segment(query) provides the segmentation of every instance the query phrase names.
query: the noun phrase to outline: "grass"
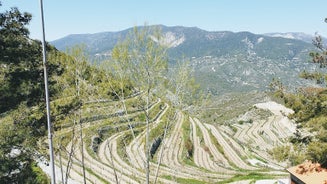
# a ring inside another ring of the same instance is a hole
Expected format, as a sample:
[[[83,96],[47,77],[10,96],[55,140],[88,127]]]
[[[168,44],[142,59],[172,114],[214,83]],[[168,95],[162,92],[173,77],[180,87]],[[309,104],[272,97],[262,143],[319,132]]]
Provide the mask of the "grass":
[[[149,115],[150,121],[153,121],[159,114],[164,108],[165,107],[165,103],[163,102],[161,102],[155,105],[155,106],[151,108],[151,110],[148,115]]]
[[[183,145],[182,150],[183,148],[183,162],[187,164],[189,164],[189,162],[193,163],[192,166],[194,163],[192,162],[193,158],[193,152],[194,146],[192,141],[191,140],[191,134],[192,130],[188,115],[187,117],[186,115],[182,123],[182,129]],[[190,156],[187,152],[192,153]],[[188,154],[189,156],[189,157],[187,156]]]
[[[161,137],[163,140],[164,133],[166,128],[167,128],[166,135],[167,138],[170,130],[171,130],[172,126],[171,124],[173,115],[175,115],[171,112],[173,112],[171,108],[169,108],[166,113],[162,116],[158,125],[151,129],[149,137],[150,144],[152,144],[155,139]],[[158,148],[155,154],[157,154],[158,149],[159,150]],[[152,157],[155,158],[155,155]],[[168,125],[167,127],[167,123],[169,123]],[[158,146],[161,146],[161,142],[160,145]]]
[[[111,184],[103,178],[98,175],[94,172],[93,171],[93,170],[89,168],[85,168],[85,170],[91,174],[92,175],[93,175],[105,184]]]
[[[165,178],[169,180],[176,181],[177,183],[184,184],[202,184],[206,183],[204,181],[200,181],[195,179],[185,178],[179,178],[171,176],[163,176],[163,178]]]
[[[35,173],[36,177],[34,182],[40,184],[45,184],[50,183],[50,180],[48,176],[46,176],[48,175],[44,173],[41,168],[37,166],[37,163],[33,162],[32,165],[32,170],[34,175]]]
[[[226,156],[223,148],[218,142],[218,141],[214,136],[211,131],[212,130],[208,131],[210,138],[212,142],[218,150],[222,155]]]
[[[126,148],[125,146],[130,144],[133,139],[133,135],[132,135],[131,131],[126,131],[126,133],[118,138],[117,141],[117,152],[120,157],[124,159],[122,160],[128,161],[126,152]],[[134,128],[134,132],[135,136],[139,136],[137,135],[143,131],[139,128],[135,129]]]
[[[252,173],[242,174],[238,174],[234,176],[233,177],[223,181],[217,183],[220,184],[224,184],[238,181],[245,180],[249,180],[254,181],[259,180],[270,179],[274,179],[274,177],[272,176],[266,175],[268,174],[263,174],[251,172]]]
[[[206,122],[228,123],[229,122],[234,118],[240,116],[238,115],[243,114],[248,111],[251,107],[252,109],[252,104],[254,104],[260,102],[265,96],[266,95],[262,93],[253,92],[249,93],[243,94],[236,93],[226,94],[223,96],[213,96],[208,105],[207,103],[205,108],[200,112],[200,117],[201,121]]]

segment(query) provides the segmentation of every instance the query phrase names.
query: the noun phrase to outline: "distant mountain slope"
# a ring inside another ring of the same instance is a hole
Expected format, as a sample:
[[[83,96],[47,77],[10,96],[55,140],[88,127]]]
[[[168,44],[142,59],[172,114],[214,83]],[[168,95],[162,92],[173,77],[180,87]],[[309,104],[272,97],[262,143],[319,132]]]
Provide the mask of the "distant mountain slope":
[[[308,49],[313,49],[311,44],[301,40],[278,37],[276,35],[269,34],[268,36],[264,35],[259,35],[248,32],[240,32],[220,31],[210,32],[194,27],[185,27],[179,26],[169,27],[160,25],[165,39],[162,43],[170,47],[169,52],[171,58],[188,57],[198,57],[209,56],[218,57],[232,55],[255,56],[272,59],[292,59],[299,56],[303,52],[307,52]],[[69,47],[79,44],[85,44],[88,50],[91,55],[106,55],[110,54],[111,50],[118,41],[124,39],[128,32],[132,30],[132,28],[126,30],[117,32],[107,32],[92,34],[88,34],[70,35],[50,43],[60,50],[64,50]]]
[[[211,57],[193,58],[191,62],[195,72],[196,79],[203,89],[205,89],[216,95],[226,94],[231,92],[260,91],[267,91],[272,80],[274,78],[279,80],[286,86],[287,90],[293,90],[301,86],[311,86],[320,87],[316,82],[299,78],[300,72],[304,70],[309,71],[316,71],[323,70],[309,61],[291,60],[277,60],[262,58],[255,60],[247,60],[235,57],[221,57],[217,58]]]
[[[265,35],[260,35],[247,32],[240,32],[220,31],[210,32],[194,27],[184,27],[180,26],[170,27],[160,25],[164,39],[159,43],[169,47],[168,52],[171,61],[184,57],[190,60],[195,73],[196,79],[201,85],[202,88],[216,94],[220,94],[238,91],[266,90],[272,78],[278,78],[285,84],[293,89],[299,86],[306,85],[316,85],[311,81],[304,81],[298,77],[299,73],[304,70],[311,71],[317,70],[316,66],[308,61],[308,53],[316,48],[308,41],[310,37],[297,33],[273,33]],[[66,47],[70,47],[77,44],[85,44],[91,56],[96,56],[100,59],[110,57],[111,51],[114,46],[119,40],[123,40],[132,28],[118,32],[108,32],[92,34],[71,35],[50,43],[56,46],[60,50],[65,50]]]
[[[119,40],[125,38],[128,32],[128,30],[124,30],[126,31],[116,32],[106,32],[91,34],[73,34],[51,42],[51,44],[55,46],[58,50],[65,51],[66,49],[76,45],[85,45],[90,53],[90,54],[103,53],[112,49]]]

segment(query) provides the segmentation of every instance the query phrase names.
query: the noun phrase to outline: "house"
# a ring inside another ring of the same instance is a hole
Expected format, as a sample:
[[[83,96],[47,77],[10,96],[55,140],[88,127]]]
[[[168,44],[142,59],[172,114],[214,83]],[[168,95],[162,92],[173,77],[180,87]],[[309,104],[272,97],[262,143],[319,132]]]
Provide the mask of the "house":
[[[291,184],[327,184],[327,170],[326,168],[322,168],[319,163],[313,163],[310,161],[305,161],[305,162],[301,164],[287,169],[287,170],[290,174],[290,176]]]

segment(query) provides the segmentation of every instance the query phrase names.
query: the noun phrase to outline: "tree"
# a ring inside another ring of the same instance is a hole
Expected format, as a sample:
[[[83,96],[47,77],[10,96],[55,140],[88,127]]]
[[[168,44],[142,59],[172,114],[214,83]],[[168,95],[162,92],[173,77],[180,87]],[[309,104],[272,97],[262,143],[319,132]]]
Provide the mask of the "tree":
[[[40,45],[34,42],[30,42],[28,36],[29,33],[26,27],[31,19],[31,15],[27,13],[22,13],[16,8],[12,8],[11,10],[0,14],[0,62],[2,81],[1,79],[0,93],[2,94],[0,98],[1,103],[0,106],[0,112],[4,112],[10,109],[18,106],[20,102],[27,99],[31,103],[36,95],[39,92],[37,83],[41,81],[31,80],[36,78],[38,70],[39,61],[41,61],[41,56]]]
[[[32,17],[30,13],[22,13],[16,8],[11,8],[10,11],[0,12],[0,108],[1,117],[0,138],[0,158],[1,160],[0,183],[27,183],[33,181],[33,177],[37,177],[33,170],[34,165],[33,156],[35,156],[36,145],[39,138],[45,135],[46,126],[45,121],[45,106],[43,100],[44,93],[43,82],[42,57],[42,51],[40,42],[29,38],[29,32],[26,27],[29,23]],[[49,62],[50,74],[55,75],[60,75],[57,70],[61,68],[52,62]],[[48,45],[46,49],[50,52],[57,52],[54,48]],[[14,150],[18,154],[11,154]],[[6,119],[8,117],[12,118]]]
[[[149,111],[150,101],[152,97],[159,93],[166,75],[165,74],[167,71],[167,57],[166,48],[160,44],[162,39],[159,31],[150,29],[146,26],[140,30],[136,28],[130,34],[126,40],[116,45],[113,50],[112,55],[113,59],[117,60],[120,64],[125,70],[125,74],[127,78],[131,83],[132,86],[136,88],[136,90],[145,92],[145,101],[142,106],[146,119],[146,140],[145,138],[146,146],[146,160],[145,164],[146,174],[146,183],[149,183],[150,169],[150,152],[149,129],[150,119],[149,115]]]
[[[312,136],[303,136],[301,133],[301,129],[296,132],[294,137],[290,141],[295,145],[294,148],[301,148],[297,150],[303,153],[302,149],[306,150],[303,155],[305,155],[298,158],[305,159],[309,159],[315,162],[319,162],[322,166],[327,167],[327,138],[326,134],[327,130],[327,124],[326,119],[327,117],[326,112],[327,104],[326,106],[327,98],[326,87],[322,88],[303,88],[299,90],[297,94],[289,94],[284,97],[286,104],[295,110],[295,114],[291,116],[293,116],[297,121],[299,128],[304,127],[309,129],[313,133]],[[327,49],[323,42],[321,35],[316,35],[313,41],[313,45],[318,49],[316,51],[309,53],[313,63],[315,63],[321,68],[327,68]],[[320,72],[311,73],[304,71],[300,76],[306,79],[313,80],[317,80],[317,83],[322,84],[326,81],[327,77],[326,73]],[[290,159],[297,157],[293,156],[292,155]],[[327,22],[327,19],[324,20]]]
[[[177,61],[177,63],[172,67],[170,69],[169,75],[170,75],[167,87],[168,96],[168,100],[178,109],[183,111],[188,110],[193,107],[193,109],[200,104],[203,96],[202,95],[200,91],[200,87],[195,81],[192,70],[190,66],[190,63],[187,61],[181,60],[183,61]]]

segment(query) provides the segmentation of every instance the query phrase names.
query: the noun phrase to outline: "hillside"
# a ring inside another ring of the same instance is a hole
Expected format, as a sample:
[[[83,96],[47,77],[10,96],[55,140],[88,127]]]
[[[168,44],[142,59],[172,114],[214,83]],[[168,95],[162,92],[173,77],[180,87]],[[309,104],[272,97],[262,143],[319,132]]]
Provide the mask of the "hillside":
[[[160,99],[153,99],[149,108],[151,120],[150,129],[151,150],[150,171],[150,179],[151,183],[157,179],[157,183],[224,183],[248,179],[253,180],[283,178],[287,177],[284,171],[286,163],[278,162],[269,155],[268,151],[277,146],[287,145],[287,138],[294,132],[295,126],[285,115],[293,111],[273,102],[267,102],[257,99],[263,103],[245,105],[249,108],[245,113],[238,114],[239,118],[234,120],[229,124],[216,123],[208,122],[180,111]],[[125,103],[129,105],[124,113],[117,113],[114,109],[123,105],[123,101],[90,101],[81,107],[83,125],[71,125],[56,131],[55,142],[61,143],[56,156],[57,170],[62,170],[64,180],[69,179],[79,183],[83,183],[83,168],[81,164],[83,157],[87,182],[100,183],[145,183],[145,149],[146,125],[140,121],[142,117],[142,109],[138,108],[139,99],[144,97],[144,94],[137,94],[125,99]],[[229,102],[223,105],[229,106],[234,104]],[[79,138],[82,130],[83,139]],[[61,181],[61,174],[56,177]]]
[[[307,62],[309,50],[313,49],[306,35],[297,33],[258,35],[247,32],[210,32],[195,28],[160,26],[163,34],[156,34],[154,27],[142,27],[116,32],[69,36],[53,43],[45,45],[47,53],[46,63],[43,62],[41,41],[30,39],[27,27],[33,15],[27,13],[21,13],[16,7],[0,14],[0,126],[0,183],[27,183],[40,184],[49,183],[50,166],[55,166],[56,183],[134,183],[194,184],[211,183],[255,183],[265,180],[274,183],[289,176],[285,169],[309,159],[327,168],[327,89],[321,86],[326,84],[327,52],[310,53],[310,59],[320,66]],[[49,81],[50,104],[45,104],[44,79]],[[322,50],[327,50],[319,40],[315,44]],[[302,77],[313,81],[300,80],[297,75],[303,70]],[[86,47],[70,47],[77,43],[84,43]],[[94,58],[102,63],[92,64]],[[49,76],[44,76],[46,69]],[[54,152],[54,159],[49,158]]]
[[[300,56],[301,53],[313,48],[311,44],[299,39],[292,39],[274,36],[259,35],[248,32],[215,31],[210,32],[194,27],[184,27],[180,26],[170,27],[160,25],[164,38],[163,44],[169,47],[169,54],[172,59],[176,58],[185,57],[187,58],[208,56],[217,57],[225,56],[242,55],[246,56],[251,55],[255,55],[259,57],[271,59],[292,59]],[[106,32],[91,34],[84,34],[70,35],[52,42],[50,43],[60,50],[65,51],[66,48],[81,44],[85,44],[90,54],[99,56],[101,55],[110,54],[112,49],[117,42],[117,41],[122,40],[126,37],[127,33],[134,29],[130,28],[123,31],[115,32]]]
[[[213,94],[221,95],[226,93],[248,91],[266,91],[273,78],[280,79],[291,91],[300,85],[311,86],[317,85],[311,81],[306,81],[298,78],[299,73],[304,70],[309,71],[321,70],[316,66],[308,61],[308,53],[314,49],[311,43],[307,42],[310,36],[298,33],[257,35],[249,32],[238,32],[222,31],[210,32],[194,27],[183,27],[181,26],[169,27],[161,25],[160,27],[163,35],[163,39],[160,44],[168,47],[168,56],[173,68],[175,61],[185,58],[184,60],[190,60],[197,82],[200,83],[202,88],[209,91]],[[61,39],[51,42],[57,49],[64,50],[68,47],[78,44],[85,44],[90,55],[97,60],[104,60],[110,58],[112,49],[116,42],[125,38],[132,29],[133,28],[118,32],[108,32],[92,34],[70,35]]]

